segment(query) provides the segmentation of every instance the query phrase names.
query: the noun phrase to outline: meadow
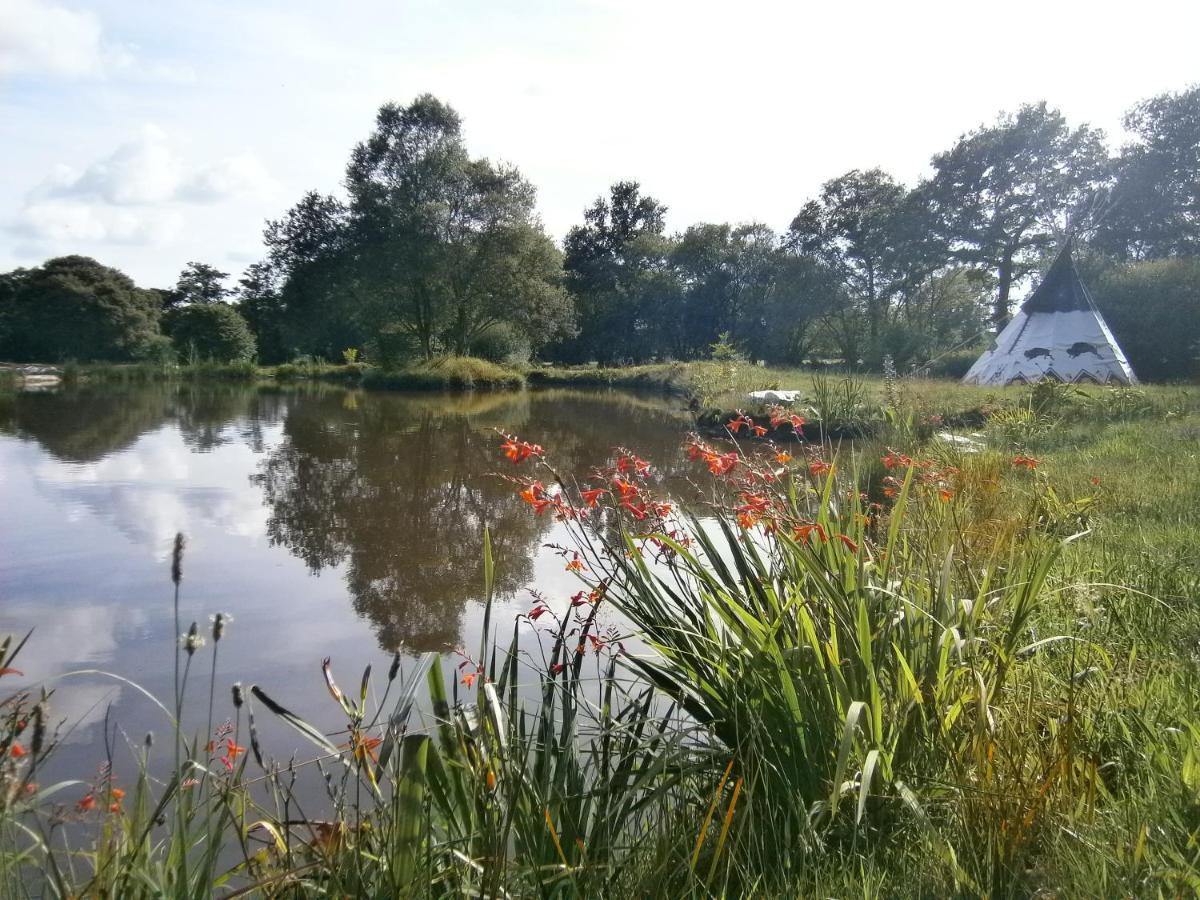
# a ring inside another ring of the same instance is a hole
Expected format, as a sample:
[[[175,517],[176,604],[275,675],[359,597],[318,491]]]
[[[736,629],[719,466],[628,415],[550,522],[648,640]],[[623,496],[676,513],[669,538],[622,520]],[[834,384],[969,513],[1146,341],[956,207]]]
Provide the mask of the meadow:
[[[179,635],[175,696],[152,700],[176,723],[187,694],[208,696],[209,715],[151,743],[109,748],[141,764],[132,783],[104,775],[48,785],[38,776],[59,739],[54,698],[35,687],[0,693],[0,894],[7,896],[937,896],[1179,896],[1200,892],[1200,718],[1195,702],[1200,659],[1200,467],[1200,394],[1185,387],[1098,388],[1049,385],[992,391],[933,380],[826,375],[722,361],[621,370],[535,370],[530,382],[634,385],[676,391],[716,424],[684,442],[702,500],[683,507],[654,491],[654,461],[628,447],[582,483],[555,469],[555,449],[497,434],[495,458],[531,516],[557,517],[569,533],[562,564],[580,579],[577,595],[533,604],[518,623],[486,616],[482,641],[464,656],[429,654],[383,673],[326,671],[324,689],[345,717],[344,731],[326,735],[285,708],[279,685],[225,685],[218,656],[226,623],[177,620],[188,560],[182,538],[164,578]],[[792,416],[858,433],[858,439],[807,443],[755,440],[754,431],[791,423]],[[801,388],[807,399],[789,410],[745,405],[748,388]],[[11,635],[0,649],[0,690],[18,674],[24,635]],[[263,716],[291,725],[295,746],[267,746],[258,738]],[[518,653],[516,629],[530,622],[540,631],[542,654]],[[485,595],[493,593],[492,541],[483,541]],[[301,803],[301,782],[320,786],[321,809]],[[621,634],[597,625],[606,607],[628,624]]]

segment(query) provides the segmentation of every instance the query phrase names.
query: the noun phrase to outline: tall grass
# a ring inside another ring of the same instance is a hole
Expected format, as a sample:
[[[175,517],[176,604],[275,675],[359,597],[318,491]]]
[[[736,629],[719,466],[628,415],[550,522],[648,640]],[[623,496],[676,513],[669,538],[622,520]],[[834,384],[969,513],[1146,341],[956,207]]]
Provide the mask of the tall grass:
[[[940,445],[791,452],[689,442],[705,501],[685,511],[656,496],[650,464],[623,450],[582,485],[554,470],[541,448],[509,436],[502,446],[531,515],[556,516],[569,542],[562,549],[582,588],[573,598],[546,599],[514,622],[496,620],[490,539],[484,541],[485,610],[480,645],[454,660],[429,654],[374,675],[369,664],[349,689],[326,659],[320,677],[344,724],[328,734],[293,713],[298,687],[269,685],[222,687],[217,654],[224,617],[203,632],[179,619],[183,543],[173,561],[178,669],[175,698],[159,705],[174,725],[171,745],[132,747],[139,774],[124,792],[111,776],[41,787],[37,775],[55,749],[51,695],[27,687],[0,702],[0,889],[14,896],[847,896],[1098,896],[1190,893],[1200,884],[1200,717],[1196,708],[1200,635],[1196,570],[1185,561],[1137,557],[1112,532],[1104,486],[1074,471],[1051,478],[1053,429],[1016,444],[1000,429],[978,454]],[[1112,430],[1180,427],[1168,408],[1113,400]],[[1098,413],[1066,394],[1036,411],[1066,428]],[[284,721],[310,753],[297,763],[292,742],[272,749],[260,738],[264,715]],[[205,726],[184,720],[198,677],[207,685]],[[13,677],[22,641],[0,643],[0,677]]]

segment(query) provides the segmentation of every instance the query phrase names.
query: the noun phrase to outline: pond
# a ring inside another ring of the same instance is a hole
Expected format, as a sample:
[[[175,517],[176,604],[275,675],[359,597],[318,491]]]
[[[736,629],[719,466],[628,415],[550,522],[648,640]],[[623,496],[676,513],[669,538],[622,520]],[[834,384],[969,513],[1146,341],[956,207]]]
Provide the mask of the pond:
[[[222,611],[234,616],[219,649],[218,719],[229,713],[228,688],[234,681],[258,685],[324,729],[345,725],[321,682],[321,659],[330,655],[343,683],[356,685],[365,664],[385,673],[392,655],[480,646],[483,526],[493,535],[498,602],[496,621],[510,622],[534,604],[528,589],[538,589],[552,606],[565,607],[579,586],[554,548],[558,527],[546,516],[536,517],[502,476],[514,470],[499,454],[497,428],[543,445],[561,473],[583,477],[622,445],[655,462],[653,478],[664,493],[682,493],[688,464],[681,449],[691,421],[677,400],[601,391],[535,390],[505,393],[445,394],[374,393],[323,386],[288,388],[212,383],[95,387],[0,396],[0,634],[34,631],[17,664],[24,677],[5,679],[4,692],[45,681],[56,689],[51,710],[68,724],[54,768],[85,779],[107,755],[104,745],[138,744],[146,732],[169,733],[164,715],[129,680],[170,706],[175,662],[169,551],[176,531],[187,535],[181,601],[183,627],[195,619],[206,633],[210,614]],[[203,730],[212,644],[196,656],[187,729]],[[301,741],[271,726],[272,751],[285,759]]]

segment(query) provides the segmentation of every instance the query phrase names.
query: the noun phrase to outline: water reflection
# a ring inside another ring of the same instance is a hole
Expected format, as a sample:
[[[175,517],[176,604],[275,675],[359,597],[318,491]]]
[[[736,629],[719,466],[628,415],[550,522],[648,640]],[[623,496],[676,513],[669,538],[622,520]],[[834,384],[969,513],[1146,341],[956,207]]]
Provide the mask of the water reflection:
[[[482,594],[482,528],[489,526],[495,548],[497,589],[509,598],[533,583],[552,589],[563,566],[541,545],[554,538],[548,518],[536,518],[496,472],[512,470],[497,454],[497,428],[546,445],[561,473],[582,476],[618,446],[628,446],[655,461],[663,478],[684,462],[678,448],[688,420],[667,401],[606,392],[544,391],[464,395],[367,393],[328,386],[294,389],[183,383],[22,394],[0,400],[0,433],[17,439],[0,442],[0,487],[8,513],[0,519],[7,560],[0,560],[0,594],[7,599],[0,626],[91,620],[105,603],[113,614],[162,602],[157,566],[175,529],[189,533],[206,592],[242,614],[240,628],[264,628],[249,640],[274,640],[284,616],[310,630],[304,643],[318,642],[360,619],[369,624],[381,649],[418,651],[456,646],[474,623],[473,604]],[[310,573],[307,584],[280,570],[282,550]],[[150,637],[127,633],[124,650]],[[82,602],[73,595],[80,581],[88,582]],[[115,643],[99,655],[120,654]]]

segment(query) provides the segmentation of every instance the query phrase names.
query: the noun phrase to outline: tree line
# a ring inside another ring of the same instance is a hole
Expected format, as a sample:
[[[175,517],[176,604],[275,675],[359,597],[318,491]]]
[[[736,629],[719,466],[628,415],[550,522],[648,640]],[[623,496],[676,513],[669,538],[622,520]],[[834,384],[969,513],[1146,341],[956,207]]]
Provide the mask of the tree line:
[[[1200,342],[1200,85],[1139,102],[1124,119],[1132,140],[1113,153],[1098,129],[1072,124],[1042,101],[996,117],[932,156],[928,175],[909,187],[881,169],[854,169],[825,182],[781,232],[761,223],[699,223],[668,234],[665,205],[632,181],[618,182],[592,204],[558,247],[537,218],[535,187],[514,167],[470,156],[455,109],[430,95],[380,108],[372,132],[350,153],[342,197],[310,192],[264,230],[265,255],[228,288],[229,275],[201,262],[190,263],[171,290],[142,290],[121,273],[80,256],[0,275],[0,359],[159,359],[186,356],[282,362],[300,356],[338,360],[349,347],[385,367],[442,354],[474,354],[497,360],[611,364],[705,358],[717,344],[777,365],[829,360],[872,369],[889,356],[901,367],[970,355],[1009,315],[1016,296],[1068,235],[1076,235],[1086,279],[1136,370],[1149,379],[1195,376]]]

